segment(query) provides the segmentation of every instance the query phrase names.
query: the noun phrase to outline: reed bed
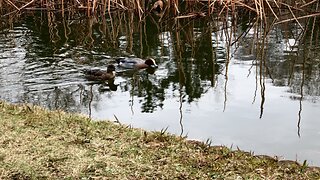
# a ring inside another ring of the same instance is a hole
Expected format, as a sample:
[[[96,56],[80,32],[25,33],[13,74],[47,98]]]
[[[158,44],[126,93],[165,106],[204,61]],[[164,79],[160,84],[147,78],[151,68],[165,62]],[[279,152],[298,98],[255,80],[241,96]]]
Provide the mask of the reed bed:
[[[145,17],[155,13],[160,18],[154,20],[159,31],[159,21],[163,24],[173,24],[177,29],[180,23],[176,20],[187,19],[188,23],[197,18],[209,17],[210,20],[217,20],[226,22],[222,25],[222,29],[226,29],[230,26],[238,24],[237,21],[242,20],[246,18],[250,19],[249,26],[263,26],[260,32],[265,31],[260,36],[266,37],[273,26],[290,22],[297,23],[302,31],[301,38],[307,34],[311,42],[318,37],[319,31],[317,25],[320,20],[316,18],[320,15],[319,6],[319,1],[315,0],[304,1],[304,0],[293,1],[273,0],[189,0],[185,1],[173,0],[82,0],[63,0],[59,1],[47,0],[34,1],[36,0],[23,0],[19,1],[9,0],[0,0],[0,13],[1,17],[0,27],[4,24],[10,24],[24,13],[46,12],[48,18],[49,28],[54,26],[50,26],[50,22],[55,23],[55,21],[64,20],[66,16],[69,19],[78,19],[77,16],[85,16],[89,17],[92,26],[99,17],[104,17],[109,16],[111,23],[110,28],[104,33],[113,37],[112,42],[116,42],[119,30],[119,23],[113,21],[122,11],[131,12],[139,18],[140,22],[145,21]],[[241,39],[242,36],[231,38],[233,31],[228,38],[231,45]],[[50,34],[54,36],[54,29],[51,28]],[[90,33],[86,38],[90,43]],[[130,21],[132,23],[133,16]],[[231,24],[227,24],[231,20]]]
[[[26,11],[58,11],[63,13],[71,11],[80,10],[84,11],[89,16],[96,14],[106,14],[118,10],[122,11],[127,10],[135,11],[142,20],[143,15],[151,11],[155,10],[162,13],[168,13],[172,14],[178,18],[197,17],[207,16],[213,13],[221,15],[223,13],[235,15],[241,9],[249,10],[258,16],[260,20],[266,22],[267,18],[271,17],[275,19],[275,23],[282,23],[290,21],[295,21],[299,24],[299,20],[311,17],[315,17],[320,15],[319,8],[319,0],[307,0],[309,1],[300,0],[296,1],[292,0],[287,1],[279,0],[196,0],[189,0],[185,1],[173,0],[71,0],[60,0],[62,1],[44,0],[37,1],[33,0],[23,0],[19,1],[11,0],[0,0],[0,8],[1,16],[6,16],[15,13],[20,13]],[[193,12],[195,5],[203,7]],[[189,7],[189,11],[185,12],[185,7]]]

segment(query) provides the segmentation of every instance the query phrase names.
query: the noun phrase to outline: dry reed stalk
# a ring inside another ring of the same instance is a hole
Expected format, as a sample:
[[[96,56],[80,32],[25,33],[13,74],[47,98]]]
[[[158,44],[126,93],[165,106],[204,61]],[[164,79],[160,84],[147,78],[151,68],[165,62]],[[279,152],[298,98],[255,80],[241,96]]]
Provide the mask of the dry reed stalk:
[[[305,18],[319,16],[319,13],[309,14],[304,16],[298,17],[296,12],[293,10],[297,10],[303,12],[307,12],[304,8],[309,7],[320,1],[316,0],[312,0],[303,4],[302,6],[297,7],[289,4],[294,2],[270,0],[249,0],[247,4],[242,0],[204,0],[208,3],[203,3],[203,1],[196,1],[192,3],[199,3],[203,5],[207,5],[208,7],[207,13],[210,15],[216,8],[217,5],[220,8],[218,13],[219,15],[230,12],[234,15],[238,8],[245,8],[256,13],[260,20],[266,22],[267,18],[267,12],[269,9],[275,18],[275,19],[279,20],[279,14],[281,6],[289,11],[293,18],[278,21],[276,24],[292,21],[296,21],[301,28],[303,28],[298,20]],[[64,9],[69,7],[65,7],[67,3],[70,6],[79,6],[76,8],[85,8],[88,15],[89,16],[99,11],[103,11],[102,14],[104,14],[108,11],[110,13],[113,6],[119,10],[121,9],[125,10],[132,9],[136,10],[139,15],[140,20],[142,20],[143,14],[146,13],[145,5],[143,0],[131,0],[127,1],[119,0],[105,0],[101,1],[101,8],[98,0],[81,0],[83,1],[78,0],[72,1],[72,3],[68,0],[62,0],[58,2],[61,3],[61,10],[64,15]],[[18,1],[8,0],[1,0],[0,4],[3,8],[5,4],[5,6],[13,7],[8,9],[14,12],[24,10],[39,10],[43,7],[46,7],[48,11],[56,8],[57,6],[53,0],[40,0],[40,4],[35,0],[26,0],[26,4],[20,7],[14,3]],[[183,16],[179,16],[181,5],[180,7],[179,0],[168,0],[166,4],[166,8],[173,10],[174,13],[177,19],[201,16],[203,15],[200,13],[190,13]],[[193,4],[187,7],[188,11],[195,12]],[[26,8],[31,5],[36,6],[40,5],[40,8]],[[308,11],[308,12],[312,12],[312,9]],[[6,2],[4,5],[1,3]]]
[[[107,3],[106,2],[108,1],[104,0],[103,0],[102,5],[103,5],[102,10],[103,11],[102,14],[104,17],[107,10]]]
[[[309,43],[311,47],[313,43],[312,42],[314,36],[313,35],[315,27],[316,22],[316,18],[314,18],[313,21],[312,29],[311,30],[310,40]],[[311,49],[313,48],[309,48],[307,49]]]
[[[250,10],[256,12],[254,13],[258,13],[257,9],[251,7],[241,2],[237,2],[238,5],[239,3],[239,5],[249,9]]]
[[[314,13],[316,14],[312,14],[298,17],[294,18],[292,18],[280,21],[275,23],[276,24],[274,25],[279,24],[292,21],[295,20],[303,19],[313,17],[320,16],[320,13]]]
[[[266,13],[265,11],[264,0],[259,1],[261,2],[261,4],[262,12],[265,24],[266,24],[267,20]]]
[[[175,13],[179,14],[180,12],[178,7],[179,3],[178,5],[178,0],[173,0],[174,4]]]
[[[35,0],[31,0],[31,1],[24,5],[20,8],[19,7],[19,11],[23,9],[33,3]]]
[[[95,12],[96,7],[97,9],[97,0],[93,0],[92,5],[92,14],[96,13]]]
[[[111,29],[110,38],[112,43],[114,44],[115,40],[115,35],[116,37],[115,32],[114,28],[115,30],[115,24],[114,26],[112,15],[111,17],[111,12],[110,11],[108,12],[110,19]]]
[[[274,4],[277,6],[278,10],[280,7],[277,2],[276,0],[273,0]]]
[[[87,10],[87,14],[89,17],[90,13],[90,7],[89,3],[90,5],[90,0],[87,0],[87,6],[86,4]]]
[[[118,1],[113,1],[113,5],[114,4],[118,6],[122,9],[124,10],[128,10],[128,8],[123,5],[123,1],[120,1],[120,3],[116,2]]]
[[[120,7],[121,7],[125,10],[129,9],[128,8],[124,6],[124,2],[121,0],[120,1],[120,5],[119,3]]]
[[[260,11],[257,4],[257,1],[255,0],[254,3],[257,14],[257,16],[260,16]]]
[[[64,34],[64,38],[67,40],[64,42],[68,42],[69,36],[71,33],[71,31],[68,23],[66,23],[66,18],[62,18],[63,20],[63,28],[64,32],[63,30]]]
[[[111,2],[111,1],[112,0],[108,0],[108,12],[111,18],[110,12]]]
[[[78,8],[84,8],[84,6],[79,0],[75,0],[78,4],[79,5]]]
[[[64,0],[61,0],[61,2],[62,8],[61,6],[62,14],[62,18],[63,16],[64,18]],[[63,21],[65,21],[65,19],[63,18]]]
[[[298,10],[302,12],[306,11],[303,9],[302,10],[300,6],[300,8],[292,6],[286,3],[280,2],[278,3],[287,7],[290,7],[292,9]]]
[[[194,17],[205,17],[206,16],[205,13],[188,13],[190,14],[174,17],[177,19],[189,18]]]
[[[128,10],[128,8],[124,6],[122,1],[121,0],[122,4],[116,4],[118,5],[124,10]]]
[[[233,1],[231,1],[231,8],[232,16],[235,17],[234,15],[235,13],[235,2]]]
[[[288,8],[293,17],[300,27],[300,28],[304,30],[304,29],[300,23],[297,19],[295,15],[291,9],[289,5]]]
[[[9,0],[6,0],[6,2],[7,2],[17,10],[19,11],[19,9],[14,3]]]
[[[95,21],[95,17],[93,16],[91,16],[88,21],[87,32],[87,36],[86,34],[84,41],[85,39],[85,43],[86,43],[90,46],[88,47],[93,47],[94,42],[94,38],[92,37],[93,33],[93,26]]]
[[[312,4],[316,2],[320,3],[319,2],[318,0],[315,0],[311,1],[299,7],[302,8],[303,8]]]
[[[274,13],[273,9],[268,1],[269,0],[264,1],[266,2],[269,8],[277,20],[279,19],[275,12]]]
[[[262,5],[260,0],[258,0],[258,3],[257,0],[255,0],[256,10],[257,8],[258,16],[259,16],[261,21],[263,20],[263,14],[262,9]]]
[[[223,7],[220,11],[218,15],[220,17],[222,13],[223,13],[225,8],[227,7],[225,6],[223,6]]]
[[[142,19],[142,15],[144,12],[144,11],[141,6],[140,3],[140,2],[141,1],[137,0],[136,1],[137,6],[138,10],[140,22]]]
[[[209,15],[211,13],[211,11],[213,12],[214,11],[214,5],[215,5],[215,3],[217,2],[217,0],[213,0],[213,2],[209,4]],[[208,3],[212,1],[208,1]],[[212,10],[210,11],[210,9]],[[211,7],[211,8],[210,7]]]

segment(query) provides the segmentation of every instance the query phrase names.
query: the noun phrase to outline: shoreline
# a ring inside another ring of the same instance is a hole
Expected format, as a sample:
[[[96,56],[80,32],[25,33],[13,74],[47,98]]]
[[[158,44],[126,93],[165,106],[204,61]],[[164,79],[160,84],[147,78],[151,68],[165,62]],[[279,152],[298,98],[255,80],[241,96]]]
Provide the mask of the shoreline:
[[[0,179],[57,179],[66,178],[129,179],[235,179],[320,179],[320,167],[310,166],[306,163],[300,164],[295,161],[287,160],[280,160],[264,155],[255,155],[239,150],[232,150],[224,146],[210,146],[202,142],[190,140],[163,132],[151,132],[107,121],[94,121],[82,115],[68,113],[61,111],[50,111],[43,108],[26,104],[10,104],[6,102],[0,101],[0,129],[2,133],[0,137]]]

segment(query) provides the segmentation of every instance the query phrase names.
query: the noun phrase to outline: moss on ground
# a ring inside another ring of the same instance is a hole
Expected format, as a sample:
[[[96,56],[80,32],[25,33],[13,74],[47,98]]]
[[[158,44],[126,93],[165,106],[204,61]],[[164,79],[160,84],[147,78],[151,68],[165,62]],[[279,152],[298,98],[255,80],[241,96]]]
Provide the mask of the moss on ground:
[[[29,105],[14,105],[0,102],[0,179],[107,179],[320,179],[320,169],[316,167],[310,167],[291,161],[280,161],[267,156],[255,156],[250,153],[241,151],[233,151],[226,147],[218,146],[209,146],[200,142],[187,140],[180,137],[161,132],[148,132],[107,121],[93,121],[84,116],[66,113],[61,111],[50,111]]]

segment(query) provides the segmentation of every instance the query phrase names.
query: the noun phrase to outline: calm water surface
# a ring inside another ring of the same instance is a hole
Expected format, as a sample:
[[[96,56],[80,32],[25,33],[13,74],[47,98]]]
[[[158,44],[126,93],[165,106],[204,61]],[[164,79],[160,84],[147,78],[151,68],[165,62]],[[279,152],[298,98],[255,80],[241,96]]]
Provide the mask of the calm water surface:
[[[311,165],[320,166],[320,100],[320,83],[319,74],[320,66],[319,45],[309,38],[298,39],[302,32],[297,25],[275,26],[264,43],[259,35],[259,27],[235,28],[212,18],[198,19],[183,19],[176,21],[168,18],[159,23],[159,18],[148,16],[144,22],[137,22],[133,14],[123,14],[119,13],[111,18],[93,18],[73,17],[63,18],[50,14],[43,16],[29,16],[10,26],[2,26],[0,32],[0,99],[15,103],[26,102],[52,109],[62,109],[72,112],[80,112],[99,120],[107,119],[115,120],[115,115],[122,123],[149,130],[162,130],[167,128],[168,132],[203,141],[211,140],[213,144],[230,146],[260,154],[266,154],[284,159],[297,160],[302,163],[305,159]],[[159,68],[153,73],[145,71],[133,72],[118,68],[114,84],[87,81],[80,70],[87,68],[100,68],[105,69],[108,64],[113,64],[116,57],[129,57],[153,57],[159,63]],[[229,44],[246,31],[247,33],[237,43]],[[239,20],[246,25],[251,24],[244,20]]]

